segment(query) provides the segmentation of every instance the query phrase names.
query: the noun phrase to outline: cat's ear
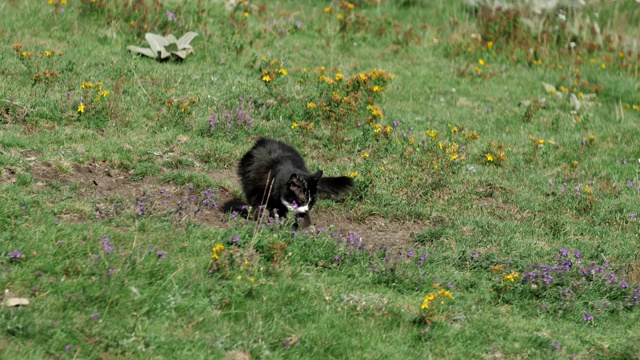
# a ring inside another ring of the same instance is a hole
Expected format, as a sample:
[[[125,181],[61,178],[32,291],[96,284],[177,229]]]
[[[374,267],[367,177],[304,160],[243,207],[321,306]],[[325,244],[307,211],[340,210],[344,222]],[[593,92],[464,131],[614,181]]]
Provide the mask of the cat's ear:
[[[323,171],[322,170],[318,170],[318,171],[312,174],[311,173],[311,178],[315,181],[313,182],[318,182],[322,176],[323,175]]]

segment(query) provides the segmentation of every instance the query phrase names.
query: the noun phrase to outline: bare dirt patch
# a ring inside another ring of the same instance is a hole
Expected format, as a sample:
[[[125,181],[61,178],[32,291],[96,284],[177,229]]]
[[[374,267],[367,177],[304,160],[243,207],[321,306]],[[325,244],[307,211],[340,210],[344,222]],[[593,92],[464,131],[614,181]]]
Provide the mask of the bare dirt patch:
[[[153,177],[147,177],[139,181],[132,181],[129,172],[109,167],[107,163],[99,162],[84,164],[56,165],[45,162],[33,162],[30,171],[37,187],[52,183],[57,183],[65,185],[80,185],[76,191],[79,201],[92,201],[96,218],[103,219],[120,215],[127,212],[139,216],[167,216],[177,223],[193,221],[217,228],[227,228],[231,226],[229,215],[221,212],[219,208],[223,203],[233,198],[233,191],[239,186],[237,176],[234,170],[212,170],[205,174],[217,182],[229,183],[212,189],[202,190],[195,189],[191,184],[179,185],[172,183],[164,183]],[[399,222],[375,216],[356,221],[347,214],[339,211],[314,210],[313,218],[316,228],[328,229],[333,227],[339,234],[358,233],[366,245],[396,245],[411,244],[413,237],[426,227],[424,223]]]

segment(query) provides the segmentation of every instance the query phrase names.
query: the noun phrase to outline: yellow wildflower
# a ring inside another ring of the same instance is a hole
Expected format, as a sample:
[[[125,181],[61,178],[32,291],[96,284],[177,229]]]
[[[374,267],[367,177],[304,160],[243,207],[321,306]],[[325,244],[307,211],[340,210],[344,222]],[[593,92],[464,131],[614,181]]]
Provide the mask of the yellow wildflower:
[[[492,50],[494,43],[492,41],[488,41],[490,42],[486,42],[488,43],[486,44],[488,49],[491,50]]]
[[[451,292],[447,290],[443,289],[440,289],[438,293],[438,295],[443,296],[450,299],[453,299],[453,296]]]
[[[358,176],[360,174],[357,171],[355,172],[349,173],[347,176],[351,178],[354,178]]]
[[[422,303],[421,308],[422,309],[426,309],[429,307],[429,303],[436,299],[438,295],[435,293],[430,293],[426,295]]]
[[[429,136],[433,139],[435,140],[437,137],[438,136],[438,132],[434,130],[428,130],[426,131]]]
[[[314,102],[310,102],[308,103],[307,104],[307,108],[313,109],[317,108],[317,106]]]
[[[478,63],[480,66],[484,66],[485,65],[485,61],[482,59],[478,59]]]
[[[585,185],[584,192],[588,194],[592,193],[592,192],[591,188],[587,185]]]
[[[44,52],[45,56],[49,57],[53,55],[54,52],[52,51],[46,51]]]
[[[625,57],[625,56],[624,52],[619,52],[618,56],[620,57],[618,58],[622,58],[621,59]]]
[[[291,124],[291,129],[294,129],[298,127],[299,125],[298,123],[294,121],[292,125]]]
[[[262,81],[266,82],[267,83],[271,82],[272,80],[270,76],[269,75],[265,75],[262,77]]]
[[[579,162],[574,160],[572,163],[572,167],[574,168],[578,168],[577,167],[579,164]]]
[[[331,13],[333,11],[332,8],[328,7],[326,7],[323,9],[325,13]]]
[[[245,17],[249,17],[250,14],[248,12],[244,12],[243,15]]]
[[[83,114],[85,111],[85,107],[83,103],[79,103],[81,104],[79,105],[77,110],[78,112]]]
[[[517,272],[512,272],[509,274],[505,274],[504,277],[506,279],[512,282],[513,282],[519,277],[519,273]]]
[[[337,18],[339,19],[337,20],[343,20],[344,19],[344,15],[342,14],[338,14]]]
[[[94,84],[90,82],[84,82],[81,84],[81,88],[84,89],[89,88],[93,88],[94,86]]]
[[[66,5],[67,4],[67,0],[61,0],[60,3],[62,5]]]
[[[350,9],[354,9],[355,5],[353,4],[348,2],[347,5],[348,8]]]
[[[606,69],[606,65],[603,63],[602,62],[601,67],[602,69]]]
[[[368,155],[370,154],[366,152],[364,153],[360,156],[364,159],[370,158],[368,157],[371,155]]]
[[[480,67],[479,66],[475,66],[475,70],[477,74],[480,74],[482,71]]]
[[[286,69],[282,68],[278,71],[283,75],[287,75],[288,73]]]
[[[495,159],[493,155],[491,153],[487,153],[485,156],[488,162],[493,162]]]
[[[224,246],[224,245],[218,243],[212,248],[213,252],[212,259],[216,259],[216,261],[219,257],[219,254],[225,249]]]
[[[359,74],[358,75],[358,80],[362,81],[363,82],[367,80],[368,78],[366,74],[365,73],[361,73]]]
[[[336,82],[341,80],[345,77],[344,76],[341,72],[337,72],[335,76],[335,80]]]

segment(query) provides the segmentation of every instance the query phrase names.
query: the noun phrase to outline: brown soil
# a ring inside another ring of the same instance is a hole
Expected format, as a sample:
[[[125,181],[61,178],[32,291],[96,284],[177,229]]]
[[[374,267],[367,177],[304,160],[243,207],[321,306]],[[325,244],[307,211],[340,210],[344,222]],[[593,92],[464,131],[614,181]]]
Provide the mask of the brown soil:
[[[205,173],[212,179],[223,184],[208,192],[198,191],[190,185],[181,186],[172,183],[166,184],[153,177],[147,177],[139,181],[131,181],[129,173],[109,167],[106,163],[100,162],[84,164],[56,164],[32,161],[30,172],[36,187],[54,183],[64,185],[79,184],[76,194],[81,201],[90,201],[95,207],[94,212],[97,218],[108,218],[129,211],[136,211],[171,216],[173,221],[180,222],[188,220],[199,222],[211,227],[226,228],[231,226],[228,214],[224,214],[213,205],[214,200],[218,207],[232,198],[232,192],[238,188],[238,180],[234,170],[215,170]],[[428,225],[424,223],[402,223],[374,216],[356,221],[345,210],[314,210],[312,215],[316,228],[328,229],[333,226],[338,232],[345,235],[351,232],[358,233],[366,244],[410,245],[412,237]],[[0,183],[15,182],[15,170],[5,168],[0,177]],[[85,217],[74,214],[62,214],[67,220],[78,221],[86,221]],[[115,205],[120,198],[120,207]],[[210,199],[210,203],[205,202]]]

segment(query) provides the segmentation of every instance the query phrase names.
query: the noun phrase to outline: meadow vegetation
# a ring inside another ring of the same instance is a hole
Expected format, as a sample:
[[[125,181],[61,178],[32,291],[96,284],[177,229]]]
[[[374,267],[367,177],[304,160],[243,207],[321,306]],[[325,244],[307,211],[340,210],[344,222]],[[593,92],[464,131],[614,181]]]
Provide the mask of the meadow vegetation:
[[[0,70],[0,326],[0,353],[7,358],[318,358],[406,359],[411,358],[638,358],[640,283],[640,200],[640,92],[638,88],[640,7],[635,1],[587,1],[584,7],[567,6],[544,10],[522,7],[492,8],[480,0],[475,8],[463,1],[387,0],[332,1],[10,0],[2,3]],[[221,203],[241,194],[233,167],[258,136],[278,138],[301,150],[311,170],[353,177],[357,186],[345,198],[317,202],[315,231],[295,232],[287,219],[248,220],[218,211]],[[129,53],[127,45],[146,46],[145,33],[180,36],[191,31],[198,34],[191,42],[194,52],[181,61],[159,61]],[[28,305],[8,306],[27,298]]]

